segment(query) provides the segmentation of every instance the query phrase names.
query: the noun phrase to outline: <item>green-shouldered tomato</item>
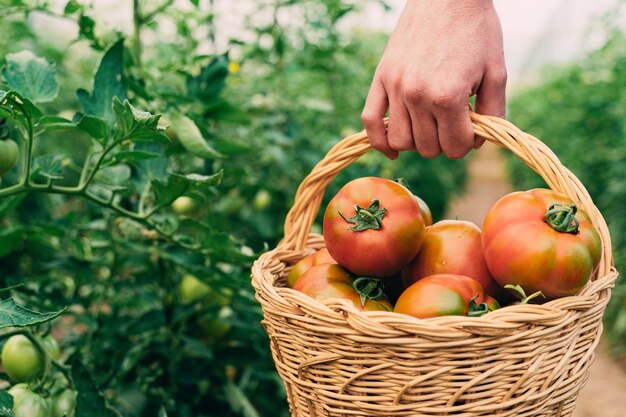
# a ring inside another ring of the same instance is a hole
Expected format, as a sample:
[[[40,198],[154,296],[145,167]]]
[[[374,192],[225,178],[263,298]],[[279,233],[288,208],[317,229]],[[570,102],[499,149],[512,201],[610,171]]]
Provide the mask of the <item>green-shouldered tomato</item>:
[[[330,255],[326,248],[323,248],[312,254],[305,257],[299,261],[293,266],[288,275],[286,281],[288,287],[292,287],[301,275],[313,266],[321,264],[325,264],[329,263],[332,264],[336,262]]]
[[[394,308],[395,312],[405,314],[419,318],[425,318],[454,315],[465,316],[478,316],[499,308],[497,301],[486,294],[479,282],[467,276],[448,274],[438,274],[425,277],[408,287],[400,296]]]
[[[408,266],[403,269],[402,274],[404,283],[407,287],[424,277],[437,274],[451,274],[468,276],[478,281],[489,295],[493,296],[502,301],[506,299],[507,295],[506,291],[493,279],[485,261],[481,241],[481,229],[472,222],[460,220],[442,220],[427,228],[421,250]]]
[[[394,181],[375,177],[362,177],[349,182],[334,196],[326,208],[323,224],[324,243],[333,259],[354,274],[371,277],[390,277],[396,274],[413,259],[420,249],[425,229],[418,202],[408,189]]]
[[[294,284],[293,289],[300,291],[319,301],[333,298],[346,299],[352,302],[357,309],[368,311],[392,311],[392,306],[384,293],[383,288],[378,280],[370,278],[365,278],[355,279],[353,275],[338,264],[321,264],[312,267],[303,274]]]
[[[560,297],[574,295],[582,289],[596,271],[601,255],[601,239],[594,227],[588,214],[578,208],[571,199],[564,195],[549,189],[534,189],[523,192],[514,192],[503,197],[495,203],[488,213],[483,224],[482,245],[486,262],[493,276],[502,285],[519,285],[529,294],[541,291],[546,299],[554,299]]]

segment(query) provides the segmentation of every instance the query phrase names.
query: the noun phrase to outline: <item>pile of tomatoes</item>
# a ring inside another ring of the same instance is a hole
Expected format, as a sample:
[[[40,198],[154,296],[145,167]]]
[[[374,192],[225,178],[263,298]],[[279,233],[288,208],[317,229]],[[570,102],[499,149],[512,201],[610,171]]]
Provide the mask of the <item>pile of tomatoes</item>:
[[[5,340],[1,353],[2,368],[7,375],[15,383],[7,392],[13,397],[12,416],[19,417],[73,417],[75,413],[77,397],[77,392],[71,388],[69,379],[64,375],[51,369],[46,370],[46,361],[58,361],[61,356],[61,351],[55,339],[51,336],[39,337],[33,334],[13,334]],[[37,346],[32,341],[37,340]]]
[[[567,196],[548,189],[536,189],[508,194],[495,203],[486,216],[482,229],[468,221],[446,219],[432,224],[432,216],[426,203],[399,182],[377,177],[364,177],[348,182],[330,201],[324,213],[323,232],[326,247],[304,258],[294,265],[287,276],[287,286],[320,300],[338,298],[350,300],[359,310],[378,311],[392,311],[422,318],[451,315],[480,316],[512,302],[540,302],[577,294],[597,270],[601,254],[601,241],[587,214],[576,206]]]

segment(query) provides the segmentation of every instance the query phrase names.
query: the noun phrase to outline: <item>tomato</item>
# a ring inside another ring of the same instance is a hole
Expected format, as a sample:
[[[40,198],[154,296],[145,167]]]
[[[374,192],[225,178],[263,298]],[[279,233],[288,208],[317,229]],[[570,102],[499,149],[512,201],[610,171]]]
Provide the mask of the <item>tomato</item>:
[[[339,298],[346,299],[352,302],[357,309],[368,311],[392,311],[392,306],[383,291],[380,281],[370,278],[364,278],[355,280],[352,274],[337,264],[321,264],[312,267],[303,274],[294,284],[293,289],[300,291],[319,301],[334,298]]]
[[[57,360],[61,357],[61,351],[58,343],[55,338],[50,335],[41,338],[41,343],[45,351],[49,354],[52,359]]]
[[[197,208],[197,204],[196,200],[190,197],[186,196],[181,196],[177,198],[172,204],[172,208],[177,214],[182,215],[189,215],[193,213]]]
[[[54,417],[52,406],[49,400],[32,391],[27,387],[19,386],[22,384],[18,384],[7,391],[14,397],[12,412],[13,411],[15,417]]]
[[[323,248],[318,251],[312,254],[305,257],[296,263],[291,270],[288,275],[286,281],[288,287],[292,287],[301,275],[313,266],[321,264],[332,263],[337,263],[330,255],[327,248]]]
[[[415,194],[415,199],[417,200],[420,210],[420,214],[421,214],[424,221],[424,225],[427,227],[432,225],[433,224],[433,220],[431,211],[429,207],[425,201],[416,195]]]
[[[215,292],[207,284],[191,274],[185,274],[182,279],[179,285],[179,294],[182,302],[186,304],[208,299],[211,299]]]
[[[404,283],[407,287],[424,277],[436,274],[447,274],[464,275],[477,280],[483,287],[487,293],[501,300],[506,298],[506,291],[493,279],[484,259],[481,241],[481,231],[473,222],[459,220],[442,220],[427,228],[421,250],[409,265],[403,269],[402,274]]]
[[[471,316],[481,315],[499,308],[497,301],[486,294],[479,282],[467,276],[450,274],[438,274],[425,277],[408,287],[400,296],[394,308],[395,312],[409,315],[419,318],[425,318],[450,315]]]
[[[587,213],[578,209],[571,199],[564,195],[548,189],[534,189],[523,192],[516,192],[506,195],[496,202],[487,215],[483,226],[482,243],[485,259],[492,274],[501,286],[510,285],[520,285],[528,294],[541,291],[547,300],[575,294],[584,287],[597,268],[601,255],[601,240]]]
[[[218,304],[223,306],[229,304],[232,296],[232,289],[224,287],[215,290],[192,274],[187,273],[182,278],[178,287],[178,292],[182,303],[189,304],[199,302],[207,306]]]
[[[74,417],[75,413],[77,397],[77,392],[71,389],[66,389],[58,395],[51,398],[52,408],[52,417]]]
[[[19,155],[19,148],[17,144],[13,140],[9,139],[0,139],[0,176],[2,176],[16,165]]]
[[[1,355],[2,365],[6,373],[16,382],[26,382],[35,378],[40,375],[44,368],[44,357],[26,336],[19,334],[8,338],[3,346]]]
[[[256,211],[262,211],[266,209],[270,204],[272,200],[272,195],[268,190],[264,189],[260,189],[255,195],[253,199],[253,206]]]
[[[413,259],[420,249],[425,229],[418,203],[413,194],[405,187],[391,180],[373,177],[363,177],[349,182],[332,198],[325,211],[323,223],[323,232],[325,244],[331,256],[341,265],[353,273],[359,275],[377,277],[390,277],[396,274]]]

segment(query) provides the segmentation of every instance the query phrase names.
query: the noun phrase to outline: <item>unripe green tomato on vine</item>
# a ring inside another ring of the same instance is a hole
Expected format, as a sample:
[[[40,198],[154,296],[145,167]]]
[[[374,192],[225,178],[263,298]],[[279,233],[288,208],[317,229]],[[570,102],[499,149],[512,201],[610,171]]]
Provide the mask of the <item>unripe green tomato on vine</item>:
[[[43,397],[37,393],[32,391],[27,387],[21,386],[25,384],[18,384],[7,391],[13,396],[13,406],[12,410],[15,417],[53,417],[53,406],[49,399]]]
[[[19,148],[15,141],[8,139],[0,140],[0,176],[2,176],[16,165],[19,155]]]
[[[52,405],[53,411],[52,417],[74,417],[75,413],[76,405],[77,392],[71,389],[66,389],[58,395],[51,398]]]
[[[21,334],[17,334],[7,339],[1,353],[2,366],[11,379],[17,382],[26,382],[31,380],[40,375],[44,368],[44,357],[27,337]]]
[[[181,196],[176,199],[172,204],[172,208],[177,214],[182,215],[188,215],[193,213],[197,209],[197,204],[196,200],[190,197],[186,196]]]

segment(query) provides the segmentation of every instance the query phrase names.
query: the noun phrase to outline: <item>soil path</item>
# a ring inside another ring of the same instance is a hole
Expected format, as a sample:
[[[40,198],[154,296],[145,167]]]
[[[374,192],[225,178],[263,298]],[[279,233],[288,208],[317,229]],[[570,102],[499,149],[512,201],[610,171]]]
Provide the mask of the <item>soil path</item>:
[[[471,221],[481,226],[488,210],[497,199],[511,191],[511,186],[508,182],[503,158],[497,146],[490,143],[486,143],[479,151],[473,153],[468,166],[468,179],[465,194],[452,201],[446,217]],[[572,417],[626,417],[626,368],[611,359],[600,346],[597,351],[588,382],[579,395],[576,408]]]

